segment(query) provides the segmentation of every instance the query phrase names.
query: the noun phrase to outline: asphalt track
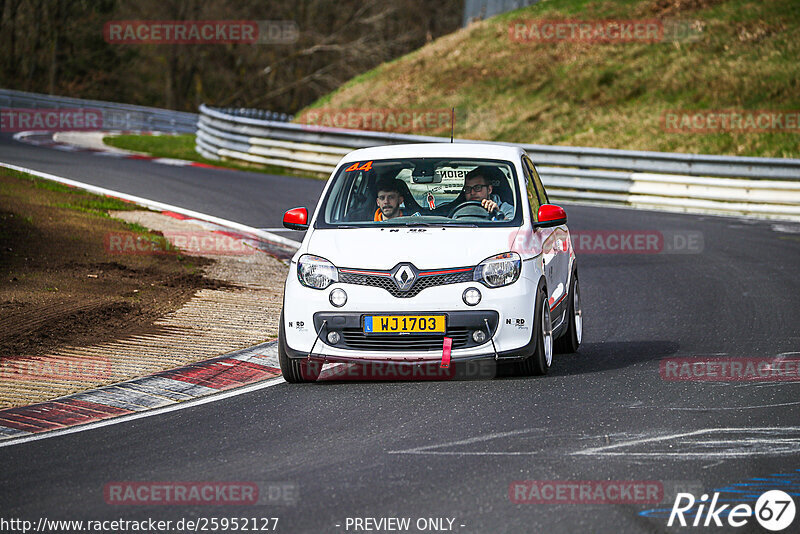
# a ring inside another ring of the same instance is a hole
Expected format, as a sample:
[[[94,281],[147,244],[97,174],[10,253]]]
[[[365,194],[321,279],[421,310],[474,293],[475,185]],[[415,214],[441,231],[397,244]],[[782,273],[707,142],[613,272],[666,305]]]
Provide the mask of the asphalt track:
[[[647,517],[647,511],[673,504],[514,504],[509,498],[509,484],[521,480],[645,480],[708,491],[760,477],[795,473],[800,464],[800,384],[796,381],[719,382],[662,380],[659,370],[661,359],[715,355],[727,358],[762,358],[800,351],[800,232],[800,225],[725,218],[567,205],[570,231],[609,230],[700,232],[703,250],[692,254],[584,254],[579,256],[585,325],[583,345],[577,355],[557,356],[550,374],[544,378],[438,381],[350,382],[276,386],[184,410],[74,434],[0,448],[0,517],[31,519],[171,519],[209,517],[278,517],[281,532],[346,532],[346,518],[371,517],[454,518],[454,532],[669,532],[664,516]],[[323,184],[319,181],[234,171],[174,167],[19,144],[5,136],[0,139],[0,160],[199,211],[258,227],[278,227],[283,210],[298,205],[314,206]],[[105,504],[103,487],[114,481],[252,481],[263,487],[285,483],[296,490],[297,499],[250,506],[125,506]],[[752,524],[737,531],[758,531]]]

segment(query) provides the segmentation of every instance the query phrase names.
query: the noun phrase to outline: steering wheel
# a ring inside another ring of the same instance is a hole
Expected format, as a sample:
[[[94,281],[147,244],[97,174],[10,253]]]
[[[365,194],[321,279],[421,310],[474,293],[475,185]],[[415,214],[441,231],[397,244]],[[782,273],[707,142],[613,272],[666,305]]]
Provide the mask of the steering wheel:
[[[482,205],[480,201],[466,201],[459,204],[450,210],[448,217],[452,219],[457,219],[461,217],[474,216],[489,219],[492,215]],[[464,211],[464,213],[457,216],[456,215],[459,211]]]

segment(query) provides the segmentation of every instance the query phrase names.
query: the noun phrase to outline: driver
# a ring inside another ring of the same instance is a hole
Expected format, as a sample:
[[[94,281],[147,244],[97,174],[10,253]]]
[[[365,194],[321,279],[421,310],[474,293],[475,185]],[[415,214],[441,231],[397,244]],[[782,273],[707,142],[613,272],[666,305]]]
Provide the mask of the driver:
[[[377,186],[378,191],[376,200],[378,208],[375,212],[373,220],[377,222],[387,220],[404,215],[403,210],[399,207],[404,201],[399,184],[399,180],[395,178],[384,178],[378,181]]]
[[[499,209],[498,219],[511,219],[514,215],[514,206],[501,200],[498,194],[492,194],[493,188],[490,180],[505,179],[503,172],[496,168],[488,166],[478,166],[466,175],[463,190],[465,197],[465,201],[476,201],[480,202],[482,207],[487,210],[490,214]]]

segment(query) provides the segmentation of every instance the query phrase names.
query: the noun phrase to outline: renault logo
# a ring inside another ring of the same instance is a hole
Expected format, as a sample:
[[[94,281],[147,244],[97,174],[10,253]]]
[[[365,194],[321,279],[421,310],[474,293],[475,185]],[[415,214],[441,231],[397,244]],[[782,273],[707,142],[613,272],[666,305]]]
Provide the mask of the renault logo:
[[[395,283],[400,291],[407,291],[412,287],[417,276],[413,268],[407,264],[403,264],[398,266],[392,276]]]

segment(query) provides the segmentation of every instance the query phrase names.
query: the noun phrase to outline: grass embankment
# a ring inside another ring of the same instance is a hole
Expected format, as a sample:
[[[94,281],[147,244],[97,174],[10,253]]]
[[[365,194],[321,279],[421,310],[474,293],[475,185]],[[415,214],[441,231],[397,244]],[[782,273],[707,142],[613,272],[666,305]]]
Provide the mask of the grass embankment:
[[[114,147],[148,154],[157,157],[179,159],[197,162],[210,165],[238,170],[253,171],[271,174],[293,175],[303,177],[317,177],[310,173],[304,173],[289,169],[279,167],[240,163],[224,160],[212,160],[202,157],[195,149],[195,134],[182,134],[180,135],[130,135],[108,136],[103,138],[103,143]]]
[[[209,263],[205,258],[183,256],[173,251],[157,254],[121,254],[108,247],[110,235],[134,235],[162,243],[164,238],[137,224],[129,224],[109,217],[108,210],[143,209],[138,206],[0,168],[0,333],[0,359],[10,359],[45,354],[65,345],[82,346],[153,330],[153,321],[182,306],[198,290],[213,282],[196,273],[197,267]]]
[[[309,109],[457,109],[456,136],[483,140],[699,153],[783,157],[800,157],[800,136],[796,133],[667,133],[661,125],[662,113],[674,110],[800,110],[800,4],[795,0],[616,0],[550,0],[478,23],[437,40],[412,53],[363,74],[312,105]],[[631,42],[614,44],[594,42],[516,42],[509,37],[509,27],[518,20],[563,19],[586,21],[609,19],[651,19],[688,21],[698,34],[695,41]],[[422,134],[449,135],[449,127],[439,131],[414,131]]]

